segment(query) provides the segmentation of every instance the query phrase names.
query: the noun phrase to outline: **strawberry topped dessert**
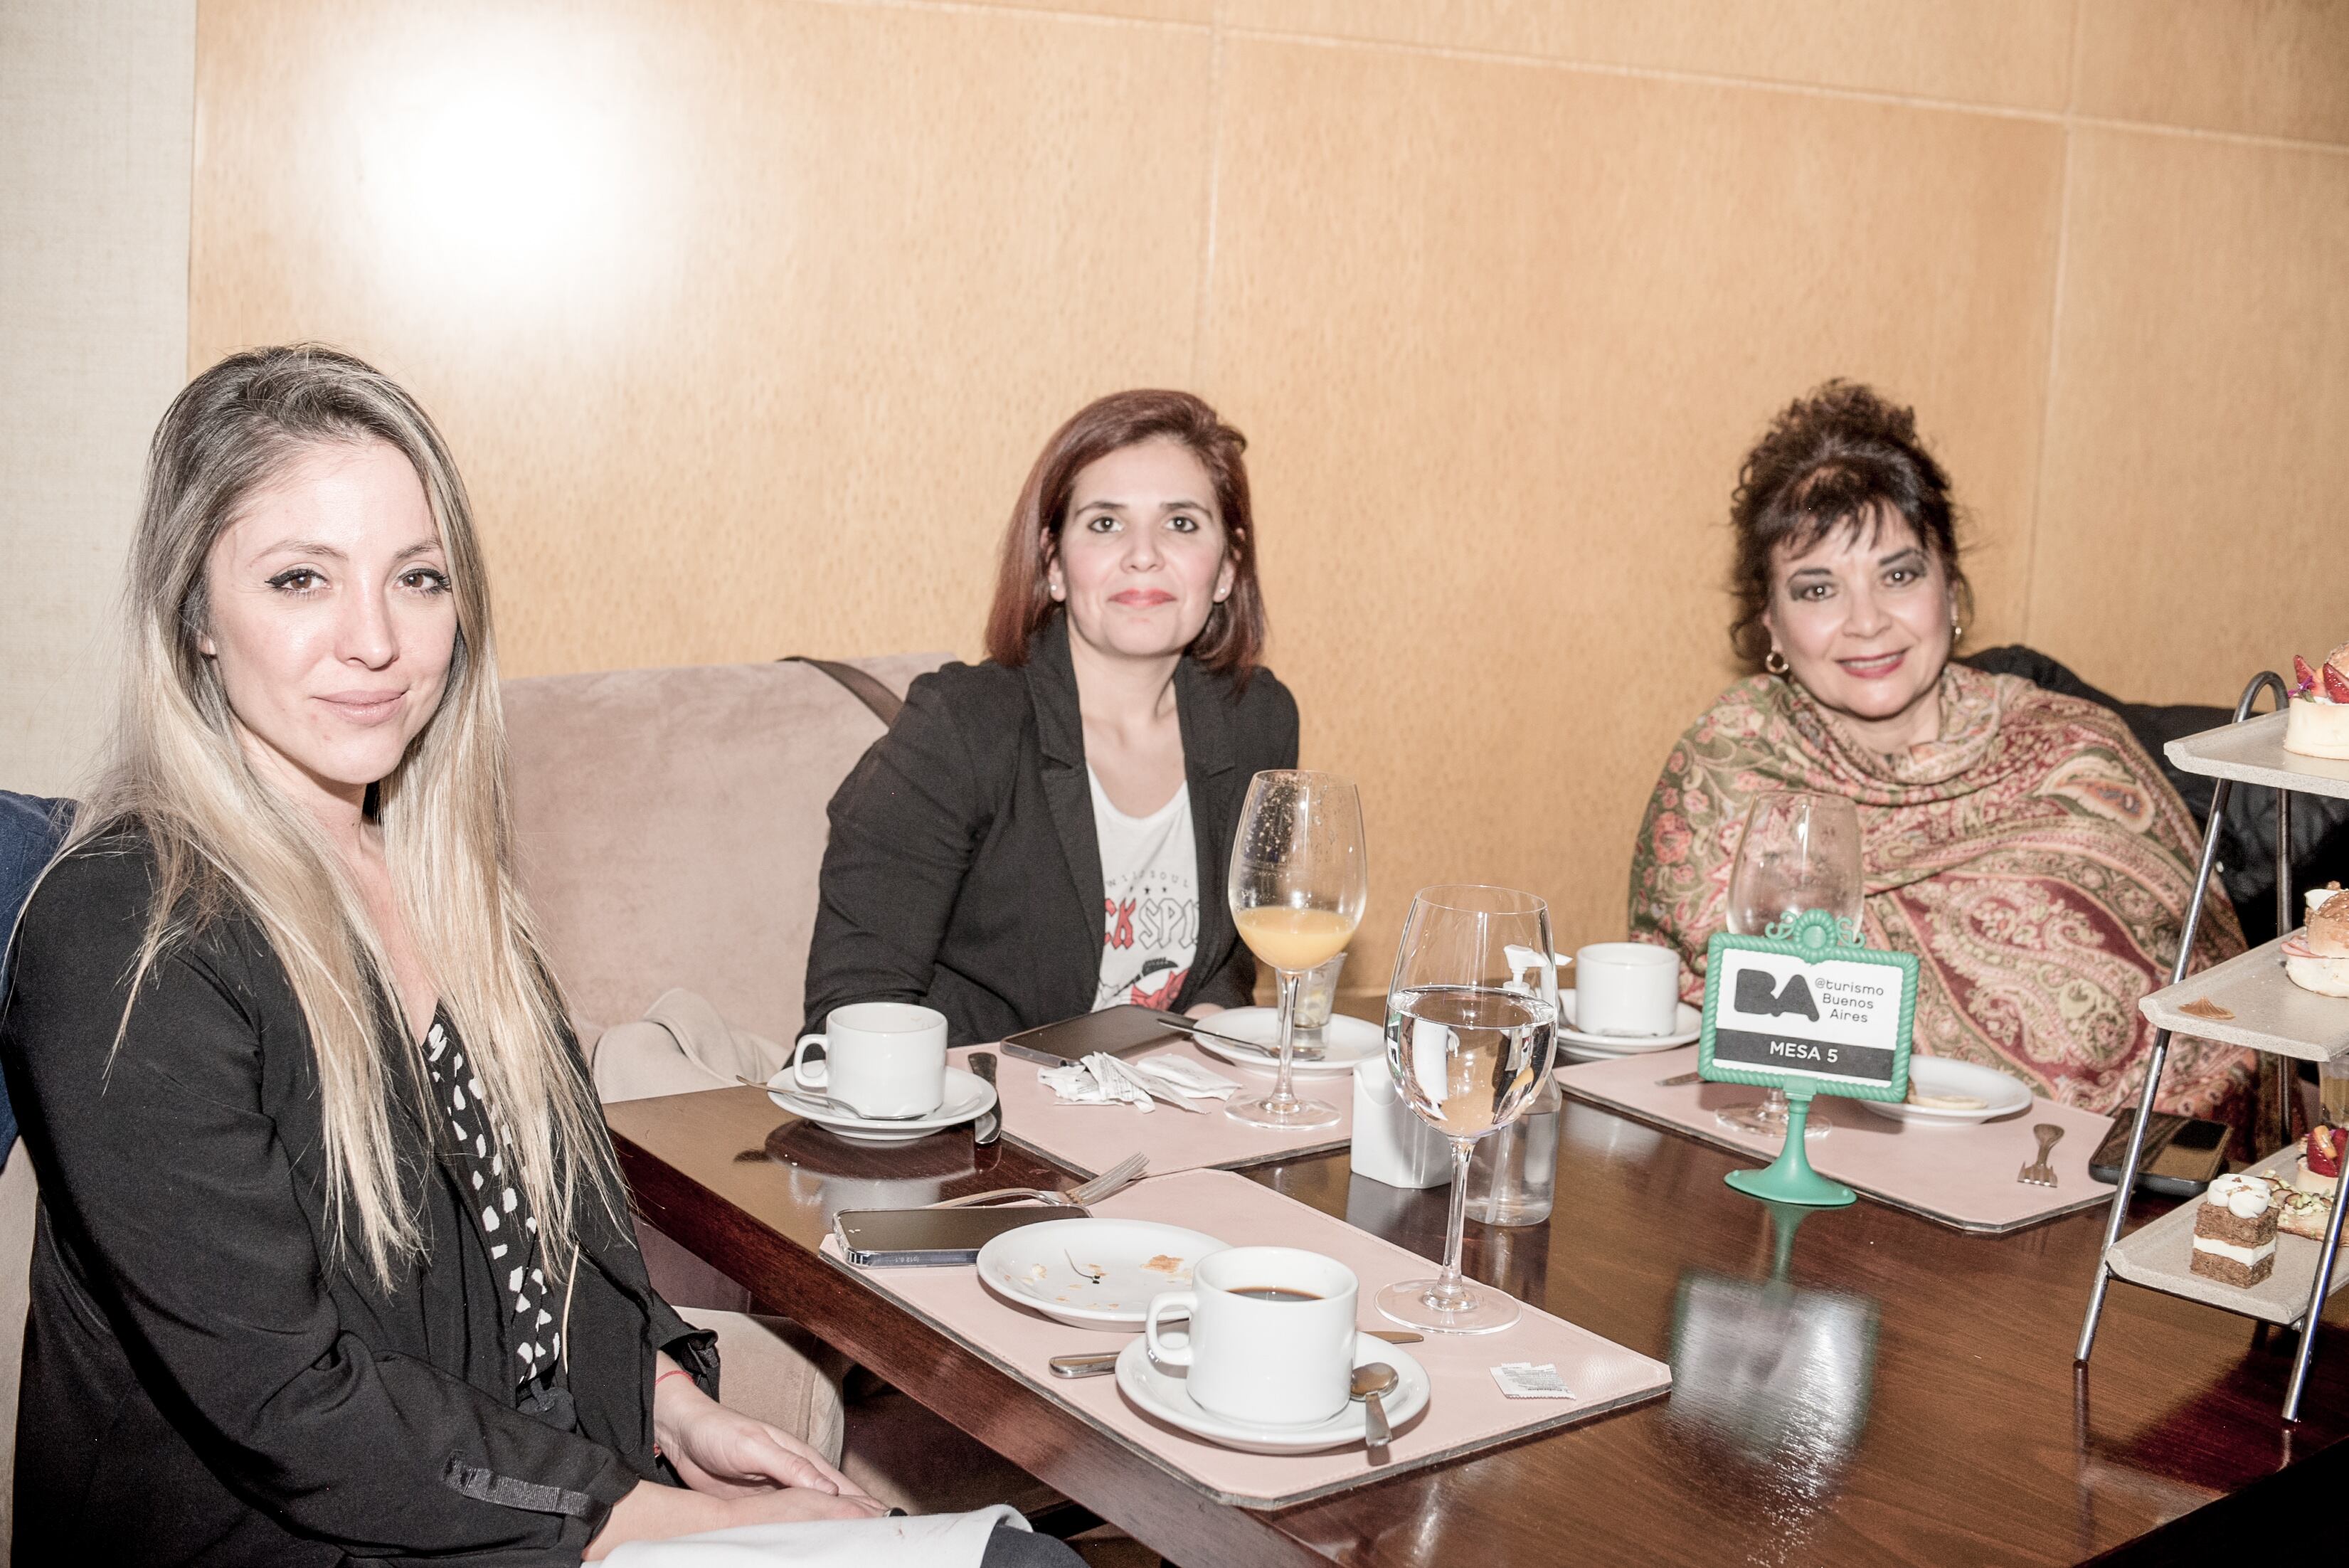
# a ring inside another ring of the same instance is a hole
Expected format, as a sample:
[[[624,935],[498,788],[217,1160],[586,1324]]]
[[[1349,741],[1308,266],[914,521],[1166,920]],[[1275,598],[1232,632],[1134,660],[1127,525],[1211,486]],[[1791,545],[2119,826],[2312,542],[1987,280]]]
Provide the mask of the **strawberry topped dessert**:
[[[2293,663],[2297,684],[2287,705],[2288,715],[2283,747],[2297,754],[2331,759],[2349,759],[2349,642],[2328,653],[2320,669],[2313,670],[2305,659],[2295,654]]]
[[[2344,1151],[2349,1148],[2349,1129],[2320,1124],[2307,1134],[2292,1183],[2300,1191],[2331,1196],[2337,1191]]]

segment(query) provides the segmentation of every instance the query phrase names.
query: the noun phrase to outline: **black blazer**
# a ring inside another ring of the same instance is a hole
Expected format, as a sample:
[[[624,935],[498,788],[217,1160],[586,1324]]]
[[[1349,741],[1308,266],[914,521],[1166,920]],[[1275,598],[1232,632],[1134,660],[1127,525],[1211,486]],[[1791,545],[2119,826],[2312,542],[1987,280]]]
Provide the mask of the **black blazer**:
[[[821,1029],[833,1009],[858,1001],[890,1000],[925,1003],[946,1015],[953,1044],[984,1042],[1090,1011],[1098,989],[1104,937],[1103,883],[1065,618],[1057,618],[1037,636],[1025,668],[954,664],[916,679],[891,731],[870,748],[833,796],[805,990],[807,1030]],[[1293,697],[1268,670],[1257,670],[1244,691],[1185,657],[1174,678],[1196,847],[1201,909],[1196,956],[1174,1005],[1245,1005],[1252,999],[1256,964],[1234,929],[1225,900],[1227,863],[1247,784],[1256,772],[1297,765],[1299,726]]]
[[[455,1178],[411,1112],[393,1119],[428,1249],[391,1293],[324,1259],[327,1183],[314,1055],[288,978],[256,924],[225,916],[152,967],[117,1050],[127,980],[152,897],[153,858],[143,837],[124,835],[78,847],[47,875],[21,921],[0,1052],[41,1191],[16,1450],[16,1562],[326,1566],[351,1560],[477,1564],[574,1563],[616,1501],[640,1479],[669,1480],[652,1450],[650,1403],[656,1351],[665,1348],[714,1392],[715,1351],[652,1293],[633,1236],[597,1213],[582,1216],[584,1262],[568,1307],[566,1335],[575,1421],[519,1410],[499,1328],[508,1307]]]

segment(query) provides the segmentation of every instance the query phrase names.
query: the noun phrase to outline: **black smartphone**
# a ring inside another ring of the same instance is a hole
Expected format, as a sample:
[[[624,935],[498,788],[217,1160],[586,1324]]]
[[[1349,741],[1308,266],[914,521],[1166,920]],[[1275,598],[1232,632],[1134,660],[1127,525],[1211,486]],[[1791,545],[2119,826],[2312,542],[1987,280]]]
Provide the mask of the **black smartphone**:
[[[2155,1113],[2149,1120],[2137,1185],[2144,1190],[2174,1197],[2197,1197],[2225,1167],[2225,1150],[2230,1129],[2217,1121]],[[2089,1171],[2093,1179],[2117,1184],[2135,1118],[2134,1109],[2116,1115],[2105,1138],[2090,1158]]]
[[[1006,1054],[1049,1065],[1062,1065],[1098,1052],[1122,1055],[1186,1035],[1193,1022],[1182,1015],[1126,1003],[1007,1036],[999,1044]]]
[[[849,1262],[864,1266],[943,1266],[974,1263],[981,1248],[997,1236],[1027,1225],[1055,1220],[1088,1217],[1089,1210],[1075,1206],[843,1210],[835,1215],[834,1229]]]

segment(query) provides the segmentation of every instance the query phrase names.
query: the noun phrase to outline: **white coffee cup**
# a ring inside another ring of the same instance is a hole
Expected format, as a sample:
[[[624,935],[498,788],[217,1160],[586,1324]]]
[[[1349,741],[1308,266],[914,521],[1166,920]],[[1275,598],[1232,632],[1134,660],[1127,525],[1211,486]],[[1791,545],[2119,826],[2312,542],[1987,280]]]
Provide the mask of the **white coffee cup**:
[[[1307,1425],[1325,1420],[1341,1411],[1349,1399],[1356,1339],[1357,1279],[1349,1268],[1325,1256],[1293,1248],[1237,1247],[1208,1254],[1195,1265],[1192,1289],[1156,1294],[1148,1308],[1144,1330],[1150,1354],[1161,1365],[1186,1367],[1189,1397],[1204,1409],[1237,1421],[1267,1426]],[[1189,1315],[1188,1344],[1169,1345],[1160,1336],[1162,1317]]]
[[[801,1036],[787,1064],[795,1086],[823,1093],[870,1117],[908,1117],[935,1112],[944,1101],[947,1023],[941,1012],[917,1004],[876,1002],[848,1004],[830,1012],[824,1032]],[[812,1044],[823,1047],[820,1058],[805,1054]]]
[[[1658,1038],[1676,1032],[1680,1002],[1680,960],[1673,950],[1648,943],[1625,941],[1594,944],[1578,950],[1574,968],[1576,1003],[1574,1027],[1584,1034]]]

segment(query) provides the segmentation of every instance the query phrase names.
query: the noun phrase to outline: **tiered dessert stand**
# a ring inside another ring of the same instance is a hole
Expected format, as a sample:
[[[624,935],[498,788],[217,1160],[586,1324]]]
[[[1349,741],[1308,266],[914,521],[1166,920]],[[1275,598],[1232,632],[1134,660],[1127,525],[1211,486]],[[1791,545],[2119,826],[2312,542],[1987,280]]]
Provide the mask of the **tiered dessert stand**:
[[[2085,1365],[2091,1355],[2109,1282],[2114,1278],[2301,1331],[2282,1417],[2296,1422],[2323,1303],[2342,1282],[2334,1268],[2344,1213],[2349,1211],[2349,1183],[2336,1198],[2323,1241],[2314,1250],[2280,1245],[2270,1278],[2245,1290],[2190,1272],[2195,1203],[2188,1202],[2123,1240],[2121,1232],[2138,1170],[2149,1119],[2173,1032],[2299,1060],[2323,1062],[2349,1053],[2349,1002],[2313,994],[2286,979],[2280,947],[2302,923],[2290,876],[2290,805],[2293,792],[2349,798],[2349,762],[2302,757],[2282,751],[2287,689],[2275,673],[2262,673],[2246,688],[2230,724],[2168,743],[2166,753],[2176,766],[2216,780],[2199,867],[2169,986],[2143,999],[2140,1009],[2158,1029],[2075,1360]],[[2240,783],[2278,790],[2278,939],[2187,979],[2231,788]],[[2289,1184],[2299,1148],[2291,1139],[2289,1083],[2282,1108],[2284,1147],[2251,1168],[2257,1175],[2279,1175]],[[2262,688],[2273,689],[2279,711],[2253,719],[2250,710]]]

